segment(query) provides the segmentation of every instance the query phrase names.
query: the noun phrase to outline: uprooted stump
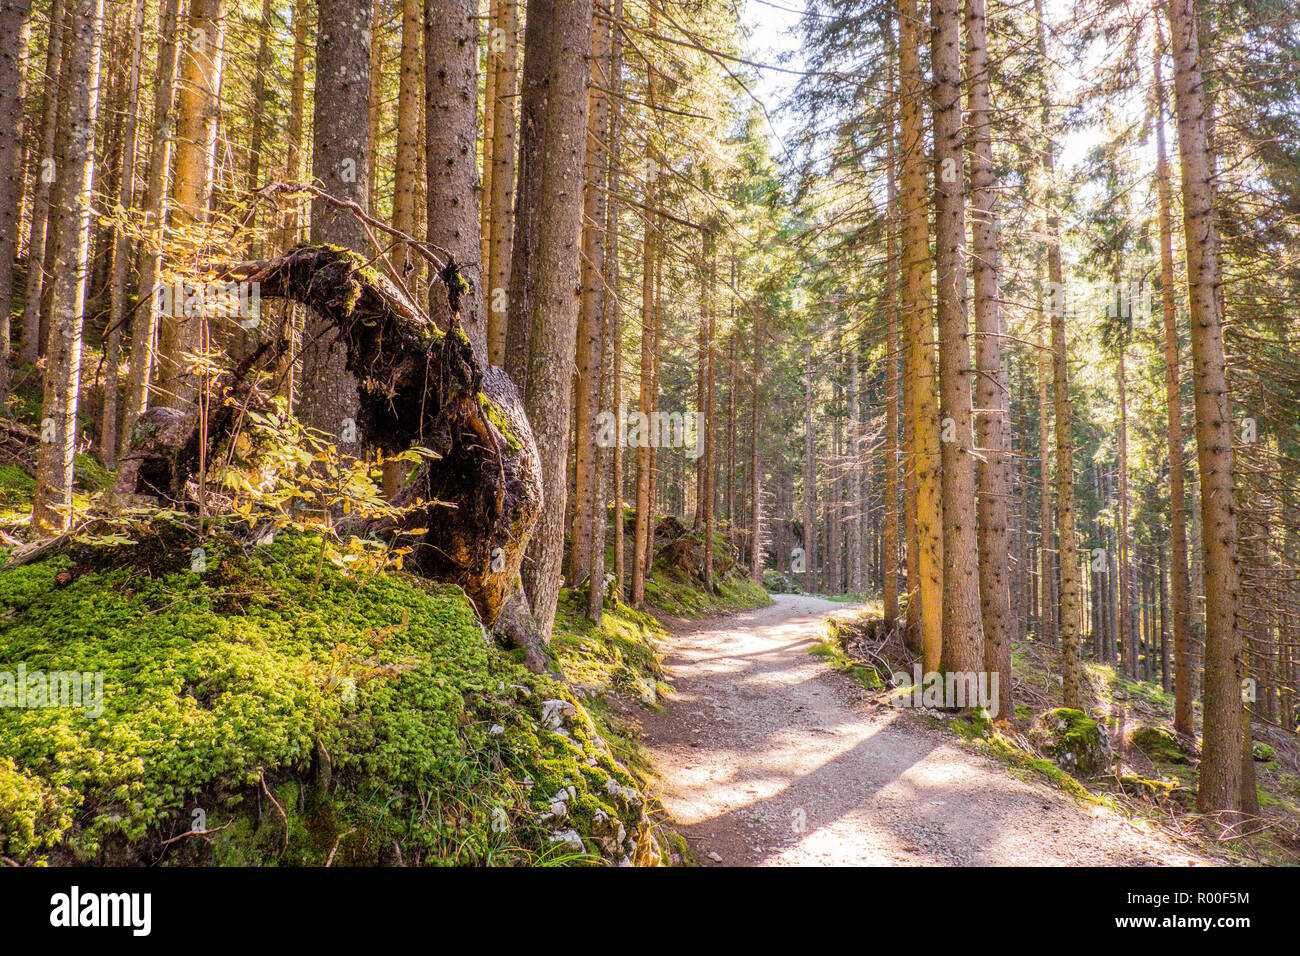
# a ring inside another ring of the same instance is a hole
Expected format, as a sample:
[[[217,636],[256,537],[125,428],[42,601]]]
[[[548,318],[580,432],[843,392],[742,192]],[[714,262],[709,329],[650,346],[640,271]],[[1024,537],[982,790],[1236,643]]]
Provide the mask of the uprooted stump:
[[[365,258],[344,248],[317,245],[297,248],[275,259],[214,267],[218,278],[258,282],[262,298],[283,298],[308,306],[335,329],[346,350],[346,367],[360,382],[360,403],[356,423],[365,442],[391,456],[418,445],[432,450],[438,457],[424,460],[392,503],[407,507],[419,501],[444,503],[411,510],[398,522],[391,519],[359,521],[360,528],[386,538],[425,527],[423,536],[401,538],[413,550],[404,564],[419,574],[461,585],[485,625],[494,624],[515,582],[542,499],[539,460],[529,423],[512,382],[500,369],[480,367],[456,316],[464,282],[450,263],[441,275],[454,314],[450,328],[443,332],[385,276],[366,264]],[[158,408],[140,417],[115,490],[119,495],[156,494],[178,501],[193,500],[192,485],[199,472],[201,444],[198,413]],[[206,461],[217,462],[248,409],[259,410],[269,402],[249,373],[270,352],[283,352],[287,343],[268,343],[217,382],[207,433]]]

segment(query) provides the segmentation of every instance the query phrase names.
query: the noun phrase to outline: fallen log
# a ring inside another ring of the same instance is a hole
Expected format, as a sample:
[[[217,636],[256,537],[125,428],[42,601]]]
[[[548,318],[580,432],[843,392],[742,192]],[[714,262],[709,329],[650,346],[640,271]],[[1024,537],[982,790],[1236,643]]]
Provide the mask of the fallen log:
[[[298,247],[271,260],[213,266],[213,279],[257,282],[261,299],[286,299],[306,306],[326,321],[346,350],[346,367],[359,380],[361,401],[355,424],[363,442],[391,456],[418,445],[437,453],[420,464],[393,503],[403,508],[421,501],[451,503],[411,509],[402,519],[361,520],[361,528],[386,538],[411,529],[428,528],[418,539],[403,535],[402,544],[413,548],[404,565],[420,574],[461,585],[485,625],[493,625],[514,585],[542,499],[539,460],[529,423],[512,382],[500,369],[480,367],[458,319],[459,298],[465,287],[453,262],[446,263],[439,277],[451,303],[452,325],[442,331],[404,292],[357,253],[335,246]],[[197,412],[157,408],[141,416],[120,469],[117,495],[155,494],[185,503],[202,461],[219,462],[249,411],[269,405],[251,371],[290,347],[284,341],[267,342],[216,383],[205,434]]]

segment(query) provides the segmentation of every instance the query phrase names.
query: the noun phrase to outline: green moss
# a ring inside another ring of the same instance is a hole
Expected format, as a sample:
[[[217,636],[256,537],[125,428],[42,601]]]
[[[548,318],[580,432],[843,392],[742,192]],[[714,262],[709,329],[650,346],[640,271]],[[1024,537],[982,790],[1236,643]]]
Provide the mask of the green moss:
[[[763,585],[770,593],[802,593],[800,588],[793,578],[781,572],[771,569],[766,569],[763,573]]]
[[[497,405],[480,392],[478,396],[478,402],[488,419],[504,438],[512,451],[517,451],[522,447],[517,435],[511,427],[508,421]]]
[[[970,741],[969,745],[981,752],[996,759],[1010,767],[1025,774],[1036,775],[1046,779],[1059,788],[1084,801],[1114,808],[1114,802],[1110,798],[1095,794],[1051,760],[1044,759],[1026,751],[1000,732],[994,729],[987,737]]]
[[[832,640],[813,645],[809,650],[810,654],[824,658],[835,669],[851,676],[869,690],[878,690],[883,688],[885,684],[876,668],[872,666],[858,663],[851,659],[835,639],[836,623],[832,618],[828,623],[828,630],[832,636]]]
[[[326,562],[316,581],[319,540],[287,534],[253,553],[219,537],[205,539],[206,571],[190,571],[191,540],[165,533],[132,548],[87,548],[0,573],[0,661],[32,671],[79,671],[103,675],[102,714],[83,707],[0,708],[0,852],[20,862],[324,864],[332,855],[339,864],[590,862],[614,820],[634,834],[644,819],[633,779],[608,751],[585,712],[559,684],[524,670],[488,643],[461,590],[399,574],[352,578]],[[559,822],[542,818],[562,790],[569,808],[564,827],[578,830],[584,850],[564,850],[551,840]],[[560,728],[547,725],[544,700],[568,700],[576,711]],[[210,835],[162,842],[189,832],[198,818]]]
[[[675,617],[688,618],[723,614],[765,606],[771,603],[770,595],[759,585],[747,578],[717,579],[717,594],[711,594],[704,590],[696,579],[677,571],[656,567],[646,582],[646,599],[649,604]]]
[[[956,719],[952,723],[953,729],[961,736],[971,739],[981,739],[991,736],[995,729],[993,720],[987,709],[983,707],[977,707],[964,716]]]
[[[1030,731],[1030,741],[1063,768],[1085,777],[1093,775],[1109,763],[1110,757],[1109,744],[1097,722],[1080,710],[1062,707],[1046,711],[1036,719]]]
[[[631,692],[652,703],[657,697],[657,689],[664,676],[655,641],[664,632],[655,617],[617,601],[607,601],[599,625],[585,616],[586,592],[563,589],[559,598],[551,646],[568,683],[600,691],[615,690]]]
[[[1170,763],[1186,763],[1188,758],[1178,739],[1174,734],[1162,727],[1145,726],[1139,728],[1132,733],[1130,740],[1135,747],[1153,759]]]
[[[30,504],[35,492],[35,479],[25,470],[15,465],[0,465],[0,505],[19,506],[26,506]]]
[[[111,483],[111,476],[100,462],[88,456],[78,453],[75,457],[75,471],[77,483],[88,491],[100,491],[106,489]]]
[[[1254,760],[1258,762],[1268,762],[1273,760],[1275,755],[1272,747],[1265,743],[1260,741],[1254,741],[1252,744],[1252,755]]]

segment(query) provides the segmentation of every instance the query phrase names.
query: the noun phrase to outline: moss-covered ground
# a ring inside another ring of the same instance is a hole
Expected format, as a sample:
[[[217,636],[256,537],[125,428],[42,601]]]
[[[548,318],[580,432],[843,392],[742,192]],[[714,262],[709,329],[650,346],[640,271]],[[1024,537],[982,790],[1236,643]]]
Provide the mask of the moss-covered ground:
[[[102,676],[102,706],[0,706],[0,854],[17,863],[439,864],[580,862],[659,853],[646,833],[636,781],[609,751],[583,708],[560,682],[530,673],[489,642],[460,590],[392,571],[359,578],[319,559],[319,543],[309,536],[282,536],[270,547],[249,547],[212,535],[198,543],[182,528],[159,533],[150,525],[129,545],[82,545],[0,573],[0,670],[48,674],[71,671]]]
[[[660,861],[664,836],[650,827],[640,791],[651,773],[635,734],[606,695],[654,708],[668,691],[656,644],[664,619],[714,615],[767,604],[768,593],[731,569],[719,575],[716,592],[707,594],[695,577],[657,566],[647,581],[648,612],[609,598],[599,624],[585,617],[585,592],[562,591],[551,649],[558,675],[537,676],[487,638],[460,590],[392,570],[358,575],[322,558],[319,537],[284,533],[266,548],[144,516],[108,537],[70,544],[34,562],[0,571],[0,704],[5,675],[75,672],[102,680],[102,706],[0,706],[0,856],[20,864],[532,864]],[[20,535],[34,485],[29,468],[15,460],[0,468],[0,520]],[[76,473],[86,501],[108,481],[98,464],[79,455]]]

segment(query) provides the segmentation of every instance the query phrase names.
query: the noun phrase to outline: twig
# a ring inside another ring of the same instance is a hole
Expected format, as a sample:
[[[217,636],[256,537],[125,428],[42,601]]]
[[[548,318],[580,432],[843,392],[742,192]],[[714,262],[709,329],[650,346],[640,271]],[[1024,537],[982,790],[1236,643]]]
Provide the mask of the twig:
[[[290,828],[286,812],[284,810],[266,785],[264,771],[259,771],[259,779],[263,790],[281,815],[284,823],[284,851],[287,851],[289,844]]]
[[[220,832],[232,825],[235,821],[233,819],[221,827],[210,829],[188,830],[176,836],[161,841],[161,845],[167,845],[185,838],[193,836],[204,836]]]
[[[356,828],[354,826],[338,836],[329,854],[324,868],[329,868],[332,864],[338,849],[341,844],[342,839],[354,832]]]

